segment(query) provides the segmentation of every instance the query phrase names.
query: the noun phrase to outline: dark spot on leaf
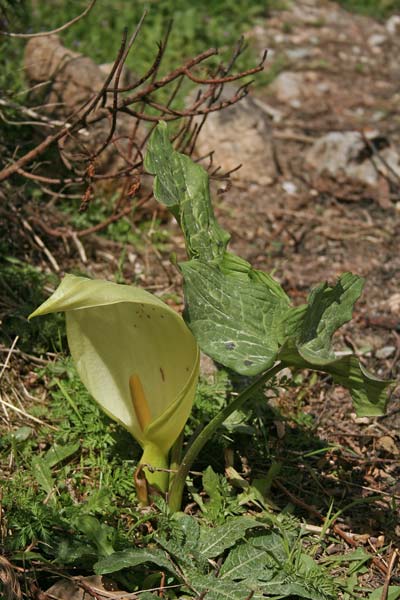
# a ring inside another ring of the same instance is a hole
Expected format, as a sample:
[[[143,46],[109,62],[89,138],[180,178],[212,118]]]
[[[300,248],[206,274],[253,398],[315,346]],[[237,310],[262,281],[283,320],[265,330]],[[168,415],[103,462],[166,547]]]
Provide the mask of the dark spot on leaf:
[[[228,350],[234,350],[236,348],[236,344],[234,342],[230,341],[229,342],[225,342],[225,348]]]
[[[247,359],[245,360],[244,361],[244,365],[249,367],[250,366],[254,365],[253,364],[253,361]]]
[[[151,318],[150,315],[146,315],[149,320]]]
[[[161,377],[163,381],[164,383],[165,381],[165,375],[164,371],[162,367],[160,367],[160,371]]]

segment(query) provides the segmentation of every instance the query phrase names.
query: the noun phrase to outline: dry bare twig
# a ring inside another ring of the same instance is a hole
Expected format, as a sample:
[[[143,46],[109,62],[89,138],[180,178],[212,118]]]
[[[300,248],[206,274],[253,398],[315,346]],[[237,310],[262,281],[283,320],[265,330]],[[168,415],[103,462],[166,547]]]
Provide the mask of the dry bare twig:
[[[15,175],[36,182],[45,194],[56,197],[68,188],[68,197],[76,196],[77,188],[81,190],[81,210],[85,210],[90,202],[97,182],[106,181],[116,182],[120,186],[119,196],[115,202],[113,214],[101,223],[81,231],[75,231],[70,227],[55,227],[43,222],[41,216],[28,215],[24,223],[39,226],[47,235],[78,240],[83,236],[99,231],[111,223],[128,214],[134,197],[136,206],[142,206],[151,196],[146,191],[137,196],[139,187],[136,183],[142,173],[144,148],[153,129],[159,120],[182,121],[182,125],[173,140],[177,150],[192,154],[199,134],[208,115],[239,102],[248,92],[249,82],[239,87],[230,97],[221,99],[221,92],[225,84],[242,80],[263,70],[266,52],[256,67],[237,73],[232,73],[235,64],[245,47],[243,40],[239,42],[226,66],[221,63],[211,73],[206,61],[218,54],[218,49],[211,48],[189,59],[162,77],[158,76],[160,65],[166,52],[170,26],[158,48],[154,59],[148,70],[134,82],[124,86],[120,85],[121,74],[129,54],[142,28],[146,15],[145,11],[128,42],[127,29],[123,33],[119,50],[111,69],[100,88],[78,108],[63,119],[52,119],[47,110],[44,115],[39,107],[18,109],[12,101],[6,98],[0,103],[5,108],[29,117],[38,125],[37,130],[43,130],[47,125],[52,131],[41,142],[21,156],[16,152],[8,158],[8,163],[0,172],[0,184]],[[37,162],[48,149],[57,147],[60,158],[71,172],[65,175],[56,172],[50,176]],[[176,106],[177,95],[185,78],[201,86],[195,98],[184,110]],[[111,150],[118,159],[118,167],[106,172],[99,171],[99,158]],[[91,130],[102,122],[106,122],[105,135],[96,147],[90,146]],[[63,149],[67,141],[79,148],[79,165],[65,155]],[[130,135],[123,135],[116,129],[121,117],[134,119]],[[64,26],[69,26],[87,14],[94,4],[92,0],[85,12]],[[200,67],[206,68],[208,75],[199,76],[196,70]],[[145,121],[151,126],[145,132],[138,127]],[[209,167],[214,169],[211,175],[222,177],[212,164],[212,157]],[[164,90],[163,101],[159,98],[160,90]],[[51,258],[46,251],[47,259],[52,262]],[[59,29],[47,33],[56,33]],[[165,100],[165,89],[168,93]]]

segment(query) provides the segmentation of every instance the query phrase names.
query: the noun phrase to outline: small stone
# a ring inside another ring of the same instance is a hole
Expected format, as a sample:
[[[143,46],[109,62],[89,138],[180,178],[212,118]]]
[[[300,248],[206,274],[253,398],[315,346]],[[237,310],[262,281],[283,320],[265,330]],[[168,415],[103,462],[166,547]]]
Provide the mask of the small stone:
[[[270,86],[270,90],[275,93],[279,101],[286,103],[290,103],[296,100],[300,97],[303,84],[303,79],[302,74],[290,72],[281,72],[278,76],[272,83]]]
[[[381,348],[376,351],[375,356],[379,359],[385,359],[389,358],[395,354],[396,348],[393,346],[388,345]]]
[[[392,313],[396,315],[400,313],[400,293],[398,292],[395,293],[389,297],[386,303],[389,309]]]
[[[371,422],[371,417],[366,416],[360,417],[357,416],[356,413],[351,413],[350,416],[355,423],[361,425],[369,425]]]
[[[388,435],[381,436],[376,442],[376,449],[377,449],[385,453],[393,456],[398,455],[400,451],[392,437]]]
[[[282,184],[282,188],[287,194],[292,195],[296,194],[298,190],[296,185],[293,182],[289,181],[284,181]]]
[[[286,54],[289,59],[292,60],[299,60],[307,58],[312,56],[315,54],[315,50],[313,48],[301,47],[299,48],[294,48],[286,50]]]
[[[387,39],[385,35],[376,33],[377,34],[372,34],[368,39],[368,44],[372,47],[380,46],[385,43]]]
[[[387,21],[385,25],[386,29],[390,35],[398,35],[400,32],[400,15],[392,15]]]

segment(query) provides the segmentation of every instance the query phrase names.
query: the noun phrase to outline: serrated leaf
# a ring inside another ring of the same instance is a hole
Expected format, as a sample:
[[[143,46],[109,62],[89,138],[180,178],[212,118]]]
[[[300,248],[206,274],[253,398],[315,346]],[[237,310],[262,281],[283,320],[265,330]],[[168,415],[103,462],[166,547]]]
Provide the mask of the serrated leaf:
[[[222,580],[239,582],[246,585],[251,589],[261,589],[268,597],[277,595],[280,599],[294,596],[312,600],[330,600],[336,597],[335,587],[330,576],[321,569],[310,556],[303,554],[294,559],[290,556],[294,546],[286,547],[284,538],[277,532],[272,531],[267,534],[247,541],[240,544],[231,551],[221,568],[219,575]]]
[[[214,558],[218,556],[225,550],[231,547],[240,539],[244,537],[245,532],[249,529],[261,526],[258,522],[249,517],[236,517],[229,520],[223,525],[212,528],[202,528],[200,536],[200,545],[199,550],[202,555],[207,558]]]
[[[204,490],[211,499],[217,494],[219,495],[219,481],[220,483],[219,477],[214,471],[210,465],[205,470],[203,474],[202,481]]]
[[[382,586],[376,589],[368,596],[368,600],[381,600],[382,597],[384,597],[388,600],[400,600],[400,586],[394,585],[396,586],[389,586],[386,596],[383,596],[384,586]]]
[[[58,444],[54,444],[47,452],[43,458],[50,468],[54,466],[68,458],[74,454],[79,450],[80,446],[80,442],[78,441],[71,444],[62,445]]]
[[[221,580],[212,575],[202,576],[192,575],[189,579],[190,585],[198,597],[204,594],[207,600],[246,600],[252,591],[251,586],[235,582],[234,586],[231,582]]]
[[[168,571],[176,575],[172,562],[168,558],[165,552],[159,549],[143,548],[132,548],[114,553],[96,562],[94,566],[94,573],[101,575],[108,574],[116,572],[126,568],[131,568],[146,563],[150,563]]]
[[[85,534],[88,539],[97,549],[100,556],[108,556],[114,554],[113,541],[115,534],[115,530],[109,526],[99,521],[96,517],[89,515],[80,515],[73,520],[73,525],[80,531]]]
[[[176,541],[180,544],[185,554],[191,554],[199,551],[198,550],[200,537],[200,526],[197,520],[193,517],[181,512],[173,514],[173,522],[178,525],[180,533],[179,537]],[[174,536],[177,537],[177,530],[174,528]]]
[[[271,560],[264,549],[253,546],[246,542],[239,545],[230,551],[227,558],[222,566],[219,574],[221,579],[234,580],[240,580],[247,579],[256,581],[260,575],[261,569]]]
[[[38,483],[43,490],[48,494],[50,494],[54,487],[54,482],[49,465],[47,463],[42,457],[34,457],[31,464],[32,466],[32,473]]]

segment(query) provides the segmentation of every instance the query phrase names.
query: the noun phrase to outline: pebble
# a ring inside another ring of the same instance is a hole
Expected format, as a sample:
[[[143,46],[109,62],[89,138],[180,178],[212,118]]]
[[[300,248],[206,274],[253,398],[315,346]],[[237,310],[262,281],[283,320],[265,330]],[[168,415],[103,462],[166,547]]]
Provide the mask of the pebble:
[[[396,35],[400,33],[400,15],[393,15],[387,20],[386,25],[385,24],[386,29],[390,35]]]
[[[292,60],[299,60],[313,56],[315,52],[313,48],[301,47],[303,48],[294,48],[286,50],[286,54],[289,59]]]
[[[293,182],[289,181],[284,181],[282,184],[282,188],[287,194],[292,195],[296,194],[298,190],[296,185]]]
[[[368,44],[373,47],[380,46],[385,43],[387,39],[385,35],[376,33],[377,34],[372,34],[368,39]]]
[[[376,358],[381,359],[385,359],[389,358],[395,354],[396,348],[393,346],[388,345],[381,348],[377,350],[375,354]]]

